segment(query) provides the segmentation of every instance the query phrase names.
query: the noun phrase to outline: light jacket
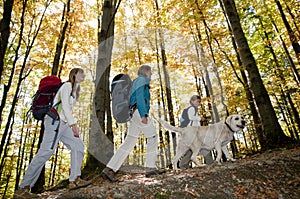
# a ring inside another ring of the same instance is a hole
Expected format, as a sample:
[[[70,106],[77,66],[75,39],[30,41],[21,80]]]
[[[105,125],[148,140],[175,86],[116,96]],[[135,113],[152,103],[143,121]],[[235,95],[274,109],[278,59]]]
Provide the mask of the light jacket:
[[[65,122],[67,122],[69,126],[70,126],[76,123],[72,113],[72,110],[74,106],[76,101],[76,97],[72,97],[77,95],[74,92],[72,96],[71,94],[72,90],[72,86],[71,82],[65,82],[60,88],[56,95],[54,99],[54,106],[57,102],[61,101],[57,108],[56,108],[60,118],[62,120]]]
[[[148,116],[150,107],[150,90],[149,92],[150,84],[150,79],[142,75],[138,76],[133,82],[131,95],[130,100],[130,106],[134,105],[135,103],[137,106],[137,108],[141,117]]]
[[[188,125],[189,126],[201,126],[200,120],[201,120],[198,112],[198,108],[194,106],[190,106],[195,108],[189,108],[188,111],[188,117],[190,121]]]

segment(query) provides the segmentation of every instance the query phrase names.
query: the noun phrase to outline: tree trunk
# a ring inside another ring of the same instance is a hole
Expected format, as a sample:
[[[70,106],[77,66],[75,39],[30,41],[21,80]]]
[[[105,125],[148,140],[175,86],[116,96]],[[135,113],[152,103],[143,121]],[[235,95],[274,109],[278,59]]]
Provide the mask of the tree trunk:
[[[119,1],[117,7],[117,1],[111,0],[104,0],[102,10],[102,19],[101,30],[98,35],[99,46],[98,47],[98,56],[96,72],[95,89],[94,101],[92,106],[91,127],[89,141],[89,155],[86,169],[92,169],[96,166],[98,166],[103,169],[112,156],[114,152],[113,136],[112,127],[112,120],[110,106],[109,76],[110,76],[111,61],[113,44],[114,28],[114,17],[116,13],[121,0]],[[100,27],[100,23],[99,21],[98,27]],[[108,122],[105,124],[104,122]]]
[[[292,71],[294,79],[299,86],[300,84],[300,76],[298,71],[291,56],[285,43],[280,33],[279,32],[279,31],[276,24],[272,18],[272,16],[269,16],[272,22],[273,26],[275,29],[277,33],[278,34],[283,47],[286,55],[290,64]]]
[[[45,13],[49,5],[47,3],[44,9],[39,23],[37,29],[36,27],[36,32],[34,32],[32,38],[27,42],[29,42],[26,47],[26,51],[23,58],[23,62],[19,69],[18,67],[19,73],[19,75],[17,81],[15,93],[12,99],[11,107],[10,108],[7,119],[7,125],[5,126],[0,145],[0,155],[2,155],[2,153],[9,128],[11,122],[12,116],[13,118],[15,108],[19,98],[19,93],[21,88],[20,88],[22,83],[29,74],[30,73],[26,73],[27,68],[26,67],[27,61],[36,38],[38,34],[41,27],[42,21]],[[21,46],[23,39],[23,33],[25,25],[25,17],[27,5],[27,1],[24,1],[23,4],[21,19],[21,24],[18,43],[17,43],[15,51],[15,58],[11,67],[15,70],[19,56],[19,50]],[[3,98],[1,104],[0,114],[0,118],[2,118],[2,112],[5,105],[6,100],[8,92],[12,82],[12,77],[10,77],[10,81],[7,83],[9,84],[4,87],[7,89],[5,94],[6,94]],[[12,74],[14,74],[14,70],[12,70]]]
[[[209,44],[209,48],[212,56],[213,62],[213,64],[211,64],[213,68],[212,74],[213,73],[216,75],[217,79],[218,86],[220,90],[218,91],[220,92],[215,92],[218,89],[215,89],[214,93],[215,93],[214,96],[216,102],[218,99],[223,106],[225,110],[226,115],[224,116],[229,116],[229,113],[226,105],[224,101],[224,97],[222,84],[220,76],[216,66],[215,56],[214,54],[214,50],[212,46],[212,42],[210,36],[210,35],[214,35],[213,34],[208,26],[208,25],[205,20],[203,20],[204,25],[207,38]],[[220,120],[220,116],[219,116],[223,110],[217,110],[215,118],[216,118],[216,122],[219,122]],[[219,43],[215,37],[214,39],[217,44],[219,44]],[[204,18],[204,16],[202,17]],[[202,15],[202,12],[201,13]]]
[[[155,33],[155,45],[156,57],[158,76],[159,76],[160,90],[159,88],[157,92],[158,94],[158,107],[162,107],[163,113],[160,112],[162,111],[159,111],[159,113],[158,117],[161,118],[163,114],[165,120],[167,120],[167,115],[165,107],[165,100],[161,73],[160,64],[159,50],[158,39],[158,32],[156,28]],[[167,130],[165,134],[165,139],[166,143],[167,143],[165,152],[166,160],[166,165],[164,166],[171,164],[171,149],[170,138],[170,134]],[[159,138],[162,145],[163,143],[163,139],[161,131],[161,124],[158,125],[160,125],[159,130],[159,134],[160,132]],[[160,105],[160,102],[162,102],[162,105]],[[158,109],[160,110],[162,109]]]
[[[68,0],[67,5],[65,5],[63,12],[62,21],[64,21],[63,28],[61,31],[61,33],[59,35],[58,42],[56,46],[56,48],[52,70],[51,75],[58,75],[59,63],[62,52],[63,45],[68,26],[68,17],[70,10],[70,4],[71,0]],[[40,193],[44,191],[45,183],[45,165],[44,165],[39,177],[37,181],[33,187],[31,189],[33,193]],[[43,139],[44,133],[44,125],[42,120],[41,126],[40,135],[38,143],[38,150]],[[65,10],[66,7],[66,12]],[[65,17],[66,19],[64,20]],[[62,66],[61,69],[62,71]]]
[[[196,73],[197,70],[194,66],[193,70],[195,75],[197,91],[202,98],[202,94],[201,85],[200,87],[201,82],[200,80],[202,80],[203,85],[204,85],[206,95],[209,99],[210,95],[207,85],[206,85],[204,73],[203,74],[202,69],[200,73],[199,72],[199,76],[201,76],[202,79],[198,78],[198,73]],[[193,38],[194,43],[198,60],[200,66],[201,62],[201,55],[200,51],[201,51],[198,46],[198,42],[196,38],[198,38],[199,42],[201,41],[201,35],[197,24],[195,24],[197,33],[197,35],[196,36],[193,32],[192,34],[194,35]],[[201,126],[206,126],[208,125],[208,121],[205,112],[206,112],[205,107],[205,106],[202,102],[200,105],[200,114],[202,117],[203,115],[204,121],[199,121],[201,122]],[[211,105],[209,101],[208,103],[208,107],[211,107]],[[192,33],[192,28],[190,23],[190,28]],[[209,108],[209,111],[211,111],[211,108]],[[198,81],[199,80],[199,83]]]
[[[295,17],[287,3],[287,1],[284,1],[286,8],[288,11],[288,12],[290,15],[292,19],[294,26],[296,29],[298,33],[297,33],[299,40],[300,38],[300,32],[297,22],[299,18],[298,19]],[[299,12],[299,10],[295,11],[298,12]],[[298,17],[300,16],[298,15],[297,15]],[[299,4],[299,1],[298,2]]]
[[[170,124],[174,126],[175,126],[175,121],[174,117],[172,99],[172,95],[171,91],[169,75],[167,69],[167,59],[165,50],[165,46],[164,35],[161,29],[161,22],[159,13],[159,9],[158,0],[155,0],[155,5],[157,22],[158,30],[159,41],[161,53],[162,64],[162,68],[164,76],[165,81],[166,97],[168,110],[167,114],[169,115]],[[175,154],[175,151],[177,143],[176,138],[176,134],[173,132],[171,132],[173,145],[174,152]]]
[[[0,22],[0,63],[0,84],[2,79],[2,74],[4,67],[4,62],[6,50],[10,33],[10,24],[14,0],[6,0],[4,1],[3,2],[4,6],[3,7],[3,17]]]
[[[60,61],[60,59],[62,52],[66,35],[67,33],[67,29],[69,25],[69,21],[70,7],[71,0],[68,0],[66,4],[64,6],[62,20],[63,24],[63,27],[59,35],[58,41],[56,45],[56,49],[53,64],[52,71],[52,75],[56,75],[58,74],[58,70]]]
[[[247,80],[247,76],[242,66],[242,62],[238,52],[238,49],[236,43],[235,43],[233,35],[231,34],[232,44],[237,56],[238,65],[240,69],[241,75],[242,78],[240,78],[236,71],[236,70],[232,62],[226,53],[226,52],[223,51],[223,52],[227,58],[232,67],[235,74],[237,78],[243,86],[245,90],[246,96],[247,99],[249,104],[253,119],[255,125],[254,126],[256,133],[257,136],[262,136],[263,134],[263,132],[260,118],[254,102],[253,96],[250,90],[250,87]],[[224,13],[228,27],[230,33],[232,33],[232,30],[229,22],[227,17],[226,16],[224,8],[221,2],[221,0],[219,0],[219,2]],[[260,137],[262,138],[258,140],[263,140],[263,137]],[[260,143],[263,144],[264,146],[264,143]]]
[[[209,76],[209,70],[208,65],[209,67],[209,62],[206,60],[210,60],[205,56],[205,53],[201,43],[202,42],[202,38],[200,32],[198,24],[196,24],[196,28],[199,45],[199,48],[197,44],[196,46],[196,50],[200,65],[204,68],[203,71],[203,82],[206,90],[206,94],[208,98],[211,98],[211,103],[209,103],[209,109],[211,113],[211,122],[214,123],[220,121],[219,113],[218,112],[216,102],[216,98],[214,94],[214,90],[213,89],[211,80]],[[208,27],[205,20],[202,20],[203,23],[205,27],[205,30],[209,47],[212,54],[213,61],[215,64],[215,60],[214,55],[212,51],[211,41],[207,31]],[[197,7],[197,11],[193,10],[194,16],[195,14],[196,13],[203,14],[197,1],[195,1]],[[195,20],[197,20],[196,17]]]
[[[12,121],[10,125],[10,129],[7,140],[6,141],[5,147],[3,151],[3,153],[0,164],[0,174],[2,174],[2,173],[4,169],[5,160],[6,162],[7,160],[9,149],[10,144],[11,146],[11,137],[13,133],[12,128],[13,125],[15,120],[15,113],[12,119]],[[0,175],[0,183],[2,179],[2,177],[2,175]],[[3,176],[5,179],[6,177],[7,176]]]
[[[297,140],[299,141],[300,140],[299,137],[299,133],[298,133],[300,130],[300,119],[299,112],[298,112],[296,107],[294,103],[293,102],[292,97],[291,99],[290,93],[286,92],[288,93],[286,93],[287,99],[291,107],[291,110],[294,118],[295,124],[294,122],[293,126],[297,126],[297,129],[299,129],[295,131],[295,135]]]
[[[282,116],[287,128],[290,135],[291,139],[295,140],[296,138],[297,137],[293,134],[298,131],[294,131],[295,129],[293,123],[293,119],[291,115],[291,111],[289,110],[288,103],[287,103],[285,94],[281,88],[281,100],[282,100],[281,102],[275,94],[273,95],[276,100],[278,106]]]
[[[242,63],[245,69],[248,73],[248,80],[250,87],[250,89],[254,95],[254,99],[258,108],[260,117],[262,122],[263,134],[260,138],[260,142],[266,144],[261,146],[263,151],[269,148],[273,148],[277,147],[285,142],[287,138],[283,132],[279,123],[277,119],[276,114],[270,100],[269,96],[261,78],[253,56],[248,45],[247,41],[241,26],[239,16],[236,9],[235,4],[233,0],[222,0],[223,5],[225,9],[225,12],[229,20],[233,33],[235,41],[237,44]]]
[[[296,57],[298,61],[299,64],[300,62],[300,46],[298,42],[297,38],[294,33],[288,22],[284,13],[281,5],[279,1],[280,0],[275,0],[276,3],[282,19],[285,26],[287,30],[290,40],[291,43],[296,55]]]
[[[221,80],[218,71],[217,71],[215,58],[214,51],[212,45],[212,40],[210,36],[211,35],[213,35],[205,19],[205,16],[203,16],[203,13],[198,3],[199,2],[195,0],[198,11],[197,13],[201,14],[202,21],[204,25],[207,41],[210,51],[213,62],[212,64],[205,62],[206,74],[207,78],[209,78],[209,73],[212,73],[216,75],[219,87],[219,92],[215,92],[212,85],[211,84],[212,79],[209,79],[208,87],[211,93],[210,94],[212,97],[213,110],[215,122],[219,122],[220,120],[220,114],[219,114],[221,110],[219,110],[218,111],[216,101],[217,103],[218,99],[223,106],[225,110],[227,116],[228,116],[228,112],[227,107],[224,102],[223,90]],[[205,54],[203,48],[200,49],[202,49],[201,51],[201,55],[204,56]],[[213,69],[211,72],[208,68],[208,65],[211,65]],[[210,59],[204,58],[208,60]],[[215,41],[217,41],[216,38]]]
[[[169,75],[167,69],[167,59],[165,50],[164,35],[161,29],[161,22],[159,12],[159,7],[158,2],[159,1],[155,0],[156,22],[156,41],[157,61],[158,71],[160,79],[160,83],[161,89],[160,88],[163,103],[164,113],[164,117],[166,121],[167,119],[167,115],[169,116],[169,120],[172,125],[175,125],[175,121],[174,117],[172,100],[172,96],[171,92]],[[173,132],[168,132],[167,130],[166,134],[166,138],[168,145],[166,153],[167,162],[168,164],[171,159],[171,143],[170,134],[172,138],[173,148],[173,154],[175,154],[175,151],[177,143],[176,138],[176,134]],[[161,74],[159,64],[160,66],[159,59],[159,47],[160,47],[162,63],[162,69],[165,81],[166,98],[167,106],[167,111],[166,113],[165,109],[164,90],[163,90]],[[158,34],[158,39],[157,36],[157,32]]]

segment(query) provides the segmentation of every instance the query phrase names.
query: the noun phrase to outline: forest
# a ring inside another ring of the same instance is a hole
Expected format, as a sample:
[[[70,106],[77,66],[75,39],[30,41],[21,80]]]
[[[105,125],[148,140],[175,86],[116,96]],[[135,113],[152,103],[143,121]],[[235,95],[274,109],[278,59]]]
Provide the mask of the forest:
[[[129,74],[132,79],[136,78],[138,67],[145,63],[152,67],[150,116],[153,120],[159,136],[159,151],[156,165],[160,168],[171,168],[178,137],[177,133],[165,131],[157,120],[164,119],[177,127],[183,109],[188,106],[190,97],[196,94],[202,98],[198,113],[205,119],[201,125],[210,125],[223,120],[231,114],[242,114],[246,121],[246,128],[242,131],[234,134],[234,139],[228,147],[231,155],[237,159],[242,159],[249,155],[279,148],[291,147],[299,144],[300,120],[300,96],[299,92],[300,78],[300,0],[247,0],[241,1],[229,0],[73,0],[2,0],[0,4],[0,71],[1,75],[0,134],[0,192],[3,198],[12,198],[14,191],[18,187],[26,169],[39,148],[44,134],[43,122],[34,119],[29,111],[35,93],[41,78],[50,75],[56,75],[66,82],[70,68],[79,67],[85,71],[86,79],[81,84],[81,94],[74,111],[85,146],[85,152],[83,174],[88,177],[94,171],[103,169],[116,149],[124,141],[129,123],[117,124],[112,116],[110,85],[112,78],[119,73]],[[40,193],[68,178],[70,159],[69,150],[60,142],[54,153],[44,167],[36,185],[32,188],[33,192]],[[143,134],[124,164],[143,166],[145,162],[146,139]]]

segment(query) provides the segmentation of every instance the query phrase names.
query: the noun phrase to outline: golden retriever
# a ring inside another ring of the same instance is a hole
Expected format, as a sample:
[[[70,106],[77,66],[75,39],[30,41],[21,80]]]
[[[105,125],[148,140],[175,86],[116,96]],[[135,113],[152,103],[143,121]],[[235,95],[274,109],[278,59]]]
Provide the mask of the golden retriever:
[[[220,162],[221,156],[223,151],[227,159],[234,161],[236,159],[231,158],[227,149],[227,145],[233,138],[233,133],[242,130],[245,126],[246,123],[242,115],[237,114],[228,116],[225,121],[221,121],[217,123],[207,126],[189,126],[182,128],[173,126],[163,120],[160,120],[163,127],[171,131],[180,133],[180,138],[179,138],[176,150],[176,154],[173,161],[175,171],[178,169],[177,164],[180,158],[190,149],[192,150],[192,155],[191,160],[199,166],[201,166],[200,162],[197,160],[197,156],[201,147],[209,150],[216,149],[217,153],[217,157],[216,160],[217,164],[221,164]]]

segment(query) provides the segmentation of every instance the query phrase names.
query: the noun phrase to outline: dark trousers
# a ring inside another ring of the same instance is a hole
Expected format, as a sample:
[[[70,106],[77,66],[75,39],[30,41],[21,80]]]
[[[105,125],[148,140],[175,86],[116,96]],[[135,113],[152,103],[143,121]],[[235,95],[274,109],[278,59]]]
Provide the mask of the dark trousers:
[[[190,150],[188,150],[184,156],[183,156],[179,162],[179,168],[191,168],[191,164],[190,159],[191,161],[192,151]],[[211,151],[206,149],[200,149],[200,154],[203,155],[205,163],[206,164],[212,164],[214,162]]]

